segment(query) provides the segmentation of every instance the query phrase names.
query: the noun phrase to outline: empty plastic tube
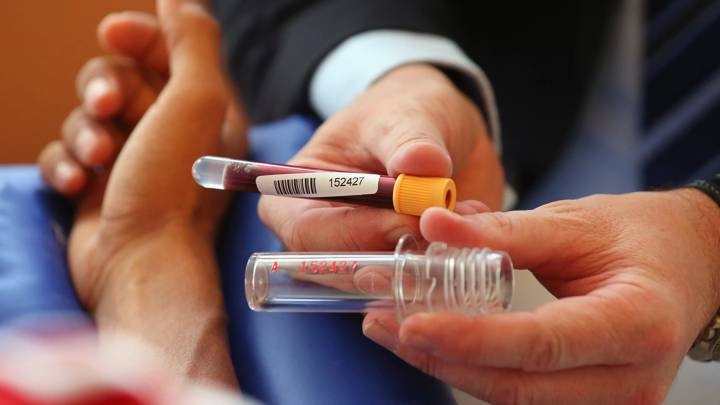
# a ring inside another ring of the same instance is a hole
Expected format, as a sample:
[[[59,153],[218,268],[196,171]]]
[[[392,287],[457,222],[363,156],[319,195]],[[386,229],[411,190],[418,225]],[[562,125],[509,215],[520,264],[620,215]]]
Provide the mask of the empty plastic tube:
[[[310,312],[366,312],[374,310],[394,310],[400,321],[411,314],[419,312],[458,312],[471,315],[503,311],[509,308],[513,290],[513,265],[507,253],[483,248],[455,248],[441,242],[430,243],[424,250],[412,236],[406,235],[400,239],[395,252],[333,253],[256,253],[251,256],[246,266],[245,285],[246,297],[250,307],[257,311]]]

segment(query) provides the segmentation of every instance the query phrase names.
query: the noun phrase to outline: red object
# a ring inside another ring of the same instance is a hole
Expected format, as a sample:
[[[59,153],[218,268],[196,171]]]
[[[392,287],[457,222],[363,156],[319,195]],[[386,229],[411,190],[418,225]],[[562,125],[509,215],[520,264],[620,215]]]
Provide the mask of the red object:
[[[253,162],[243,163],[239,162],[227,167],[224,176],[223,187],[226,189],[247,192],[258,192],[255,179],[259,176],[272,175],[314,173],[319,173],[331,171],[332,170],[322,170],[288,165]],[[380,175],[377,192],[373,194],[335,197],[315,197],[312,199],[331,201],[364,205],[385,208],[393,208],[393,189],[397,178],[393,177]]]
[[[72,398],[66,399],[60,399],[49,401],[42,401],[29,398],[28,394],[23,394],[6,386],[0,385],[0,405],[149,405],[149,403],[140,399],[136,396],[130,393],[110,388],[101,388],[97,390],[78,394]]]

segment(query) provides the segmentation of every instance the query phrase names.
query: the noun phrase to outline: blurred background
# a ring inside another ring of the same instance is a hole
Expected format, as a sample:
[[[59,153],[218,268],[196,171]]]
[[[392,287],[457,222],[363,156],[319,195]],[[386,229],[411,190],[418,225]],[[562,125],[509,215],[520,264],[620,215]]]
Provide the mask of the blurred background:
[[[102,52],[97,43],[95,30],[102,17],[113,11],[128,10],[152,11],[155,5],[152,0],[67,0],[63,1],[0,1],[0,15],[4,16],[0,31],[0,49],[3,55],[0,72],[0,163],[33,162],[43,146],[51,140],[59,137],[61,125],[65,116],[78,104],[74,86],[76,74],[87,60]]]
[[[110,12],[128,10],[153,11],[154,0],[117,0],[9,1],[0,1],[0,15],[4,16],[0,31],[0,48],[2,55],[0,72],[0,164],[34,162],[42,147],[52,140],[59,138],[62,122],[69,112],[78,105],[75,89],[75,75],[87,60],[102,53],[97,43],[95,31],[100,20]],[[689,404],[720,403],[720,388],[717,384],[720,366],[685,361],[666,404]],[[519,274],[513,307],[519,311],[533,308],[553,298],[528,273],[524,272]],[[609,119],[601,114],[599,123],[590,118],[587,125],[593,129],[592,134],[606,133],[595,129],[617,128],[619,118]],[[481,403],[456,390],[461,405]],[[627,108],[616,108],[606,110],[623,113]],[[607,97],[617,100],[616,93],[606,92]],[[600,81],[600,88],[608,83]],[[568,185],[563,180],[556,184]],[[637,6],[639,2],[628,2]],[[617,73],[612,68],[609,73]],[[575,176],[574,171],[566,171]]]

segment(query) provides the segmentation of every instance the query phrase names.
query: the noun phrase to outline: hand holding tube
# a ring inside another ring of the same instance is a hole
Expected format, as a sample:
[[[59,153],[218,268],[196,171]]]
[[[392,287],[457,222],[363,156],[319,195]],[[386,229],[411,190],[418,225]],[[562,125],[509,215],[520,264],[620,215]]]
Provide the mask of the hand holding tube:
[[[527,313],[494,314],[472,318],[451,314],[419,314],[408,317],[399,327],[393,316],[371,313],[364,319],[365,334],[414,365],[491,403],[575,404],[580,403],[661,403],[690,345],[720,306],[720,259],[720,212],[714,202],[697,190],[679,190],[667,192],[637,193],[620,196],[597,196],[571,201],[559,201],[534,210],[502,213],[483,212],[462,216],[431,208],[421,217],[421,229],[427,240],[444,240],[457,246],[486,246],[507,251],[519,268],[530,268],[541,283],[560,299]]]
[[[418,176],[452,178],[457,186],[458,198],[481,200],[494,209],[501,208],[504,183],[503,175],[497,152],[487,133],[482,115],[476,105],[454,86],[442,72],[430,65],[412,64],[399,67],[384,75],[347,108],[328,119],[288,164],[343,172],[403,174]],[[325,201],[280,198],[273,196],[262,196],[258,210],[261,218],[290,251],[345,251],[392,250],[400,236],[409,233],[419,235],[417,218],[397,214],[391,210],[360,206],[350,207]]]

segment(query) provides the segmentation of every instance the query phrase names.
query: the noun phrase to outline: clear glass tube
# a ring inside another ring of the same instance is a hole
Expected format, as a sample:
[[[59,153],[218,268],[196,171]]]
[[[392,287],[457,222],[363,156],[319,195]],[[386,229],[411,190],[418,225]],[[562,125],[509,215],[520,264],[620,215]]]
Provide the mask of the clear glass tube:
[[[329,253],[306,253],[286,252],[253,254],[247,263],[245,279],[246,298],[250,307],[257,311],[308,312],[366,312],[374,310],[394,311],[400,321],[411,314],[419,312],[458,312],[470,315],[503,311],[509,308],[513,290],[513,269],[511,259],[506,253],[485,248],[455,248],[441,242],[433,242],[425,249],[410,235],[400,238],[395,252]]]

